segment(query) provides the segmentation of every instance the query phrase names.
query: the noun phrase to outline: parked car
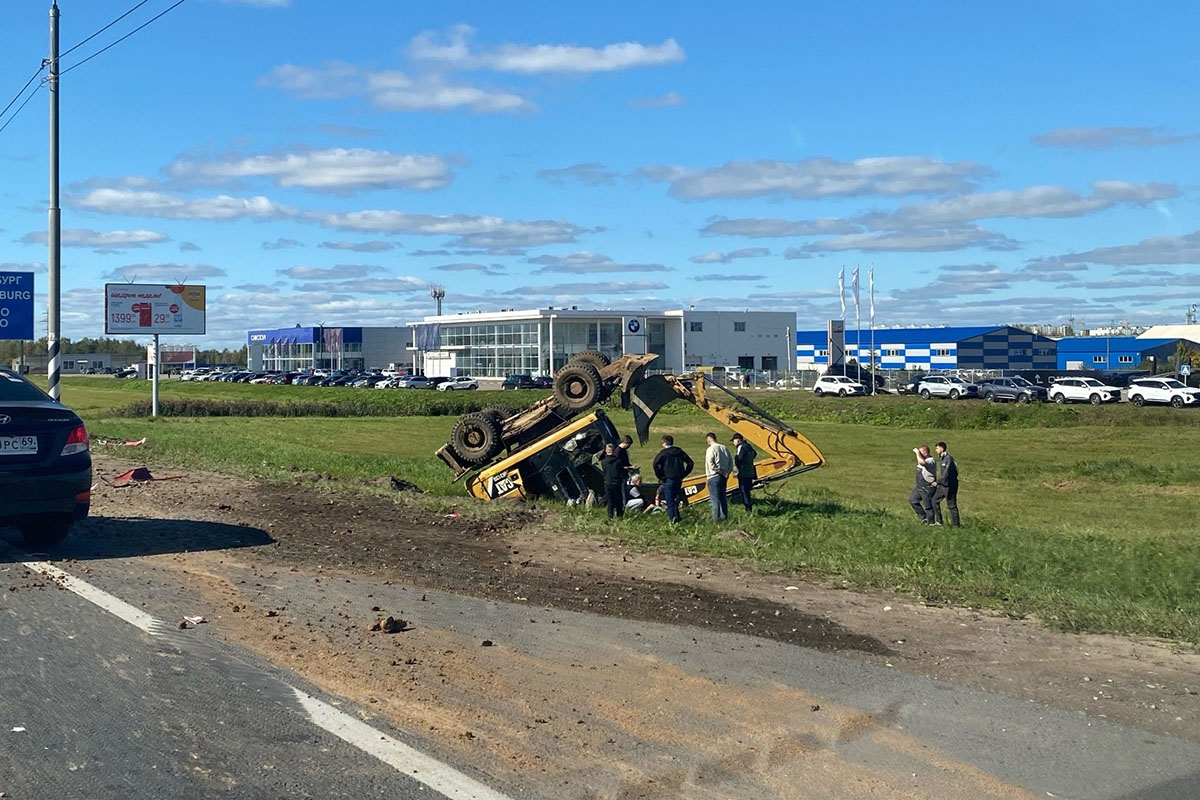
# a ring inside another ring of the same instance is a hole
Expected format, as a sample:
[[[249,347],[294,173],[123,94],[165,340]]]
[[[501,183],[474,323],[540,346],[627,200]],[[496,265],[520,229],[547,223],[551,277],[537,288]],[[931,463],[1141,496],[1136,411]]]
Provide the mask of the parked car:
[[[450,377],[441,376],[436,377],[432,377],[428,379],[428,384],[427,388],[434,390],[438,389],[443,384],[450,380]]]
[[[553,389],[553,378],[546,376],[539,376],[534,378],[533,379],[533,388],[540,389]]]
[[[1049,388],[1048,393],[1049,399],[1058,404],[1069,402],[1089,402],[1094,405],[1110,402],[1119,402],[1121,397],[1120,388],[1107,385],[1094,378],[1077,378],[1069,377],[1056,379]]]
[[[138,370],[135,368],[126,368],[112,374],[114,378],[120,379],[137,378],[138,376]]]
[[[530,389],[538,388],[532,376],[525,374],[514,374],[506,376],[500,387],[503,390]]]
[[[983,399],[989,402],[1005,402],[1010,401],[1025,404],[1035,400],[1045,400],[1048,392],[1043,387],[1039,387],[1021,378],[998,377],[986,380],[979,385],[979,392]]]
[[[27,544],[36,547],[51,547],[62,541],[73,522],[88,516],[92,471],[88,434],[83,422],[72,410],[55,401],[14,370],[0,368],[0,525],[16,526]]]
[[[475,390],[479,388],[479,384],[475,379],[464,376],[460,376],[446,380],[436,387],[438,391],[471,390]]]
[[[918,386],[918,393],[924,400],[933,397],[945,397],[951,399],[958,399],[970,397],[977,397],[979,393],[979,387],[960,378],[953,376],[932,375],[924,378]]]
[[[1176,380],[1168,378],[1155,377],[1131,380],[1128,390],[1128,400],[1136,406],[1141,406],[1147,403],[1162,403],[1169,404],[1176,408],[1180,408],[1200,402],[1200,390],[1188,387]]]
[[[396,388],[402,388],[423,389],[428,388],[429,380],[425,376],[419,375],[407,375],[396,379]]]
[[[899,394],[906,394],[915,395],[919,393],[920,384],[926,377],[926,373],[915,373],[905,380],[897,384],[896,391]]]
[[[813,389],[814,394],[819,398],[827,394],[840,396],[859,395],[865,394],[865,387],[860,383],[846,376],[832,375],[822,375],[816,382]]]

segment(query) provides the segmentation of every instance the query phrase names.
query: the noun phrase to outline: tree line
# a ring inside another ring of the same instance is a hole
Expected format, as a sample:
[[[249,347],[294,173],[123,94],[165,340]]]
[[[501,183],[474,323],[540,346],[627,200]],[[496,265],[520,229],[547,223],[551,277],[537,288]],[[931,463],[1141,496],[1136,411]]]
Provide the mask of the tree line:
[[[129,339],[85,337],[73,340],[65,337],[60,340],[60,351],[65,354],[102,354],[144,357],[146,352],[145,346]],[[247,364],[246,348],[243,346],[236,349],[196,349],[196,363],[209,365],[226,364],[243,367]],[[0,341],[0,364],[8,364],[18,359],[20,351],[20,343],[16,341]],[[44,356],[48,354],[47,338],[24,343],[26,356],[33,355]]]

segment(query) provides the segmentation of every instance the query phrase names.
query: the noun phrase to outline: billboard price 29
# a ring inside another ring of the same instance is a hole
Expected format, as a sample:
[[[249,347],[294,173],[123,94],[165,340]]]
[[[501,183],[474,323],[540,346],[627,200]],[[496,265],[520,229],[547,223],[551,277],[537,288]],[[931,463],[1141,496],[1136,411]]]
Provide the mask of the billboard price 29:
[[[105,334],[175,334],[202,335],[206,333],[206,287],[201,285],[169,285],[105,284]]]

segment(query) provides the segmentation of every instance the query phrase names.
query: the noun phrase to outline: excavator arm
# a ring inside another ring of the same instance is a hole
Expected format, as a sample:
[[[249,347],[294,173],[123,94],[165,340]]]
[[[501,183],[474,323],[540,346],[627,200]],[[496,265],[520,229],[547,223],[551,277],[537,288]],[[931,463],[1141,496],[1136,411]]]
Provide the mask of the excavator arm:
[[[656,375],[645,378],[629,390],[627,408],[632,409],[639,440],[643,445],[648,441],[650,425],[662,407],[673,401],[682,400],[697,407],[733,431],[742,435],[758,452],[755,486],[782,480],[822,466],[826,460],[812,442],[744,396],[734,393],[701,373],[683,376]],[[683,495],[689,503],[700,502],[709,497],[704,474],[687,478],[682,485]],[[738,477],[730,477],[728,491],[738,488]]]

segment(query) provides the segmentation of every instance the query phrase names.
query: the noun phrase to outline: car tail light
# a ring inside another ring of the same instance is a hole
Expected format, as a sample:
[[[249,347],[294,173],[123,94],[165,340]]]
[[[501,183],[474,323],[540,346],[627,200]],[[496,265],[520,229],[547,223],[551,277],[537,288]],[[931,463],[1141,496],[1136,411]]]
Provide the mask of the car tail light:
[[[69,434],[62,450],[59,456],[67,456],[89,451],[89,438],[85,425],[79,425],[72,429]]]

